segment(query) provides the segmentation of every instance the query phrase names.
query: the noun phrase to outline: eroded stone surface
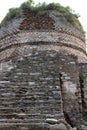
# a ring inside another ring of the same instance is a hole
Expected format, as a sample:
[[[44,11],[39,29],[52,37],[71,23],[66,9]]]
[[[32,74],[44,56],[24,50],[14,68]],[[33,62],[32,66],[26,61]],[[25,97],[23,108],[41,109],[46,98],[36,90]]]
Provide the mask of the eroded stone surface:
[[[87,91],[86,87],[87,85],[87,55],[85,49],[86,45],[85,44],[85,35],[80,29],[73,27],[62,17],[63,21],[61,23],[61,17],[57,17],[54,12],[50,12],[49,17],[41,18],[42,22],[40,26],[36,21],[40,23],[40,19],[36,19],[36,16],[28,17],[32,14],[24,14],[23,18],[14,19],[5,26],[0,29],[0,129],[2,130],[6,129],[7,130],[50,130],[62,129],[67,130],[63,123],[58,125],[53,126],[49,126],[49,124],[45,123],[47,118],[54,118],[55,120],[64,119],[73,127],[80,128],[82,116],[82,111],[83,101],[85,104],[85,111],[87,107],[87,95],[86,97]],[[84,79],[82,79],[82,85],[79,81],[79,76],[83,75]],[[81,128],[83,130],[87,127]]]

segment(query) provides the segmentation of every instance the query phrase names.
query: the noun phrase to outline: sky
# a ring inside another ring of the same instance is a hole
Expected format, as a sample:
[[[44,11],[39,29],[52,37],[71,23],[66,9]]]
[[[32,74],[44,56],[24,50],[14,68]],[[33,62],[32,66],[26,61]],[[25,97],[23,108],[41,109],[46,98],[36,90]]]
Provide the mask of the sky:
[[[80,18],[79,19],[82,24],[85,31],[86,33],[87,31],[87,10],[86,12],[87,8],[86,0],[34,0],[35,4],[38,4],[39,2],[42,3],[43,2],[50,3],[54,2],[59,3],[64,6],[70,6],[71,8],[72,9],[76,11],[74,12],[80,15]],[[9,9],[10,8],[15,7],[19,7],[21,3],[25,2],[26,1],[28,0],[0,0],[0,23],[1,21],[5,16]]]

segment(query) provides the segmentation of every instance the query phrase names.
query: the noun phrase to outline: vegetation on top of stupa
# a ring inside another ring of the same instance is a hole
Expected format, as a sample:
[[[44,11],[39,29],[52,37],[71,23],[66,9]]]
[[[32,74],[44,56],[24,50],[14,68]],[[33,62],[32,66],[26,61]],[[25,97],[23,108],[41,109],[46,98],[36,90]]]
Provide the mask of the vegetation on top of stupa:
[[[28,1],[21,4],[19,8],[10,8],[9,11],[4,18],[1,23],[1,25],[4,25],[9,21],[15,17],[21,17],[22,13],[27,10],[27,12],[34,12],[38,17],[46,15],[49,11],[50,10],[55,10],[59,12],[60,14],[60,15],[64,16],[67,20],[69,22],[74,25],[77,25],[83,30],[82,26],[79,21],[78,19],[79,15],[75,13],[74,12],[69,6],[65,7],[64,7],[58,3],[53,3],[47,4],[44,2],[45,3],[40,3],[36,5],[35,6],[33,0],[28,0]]]

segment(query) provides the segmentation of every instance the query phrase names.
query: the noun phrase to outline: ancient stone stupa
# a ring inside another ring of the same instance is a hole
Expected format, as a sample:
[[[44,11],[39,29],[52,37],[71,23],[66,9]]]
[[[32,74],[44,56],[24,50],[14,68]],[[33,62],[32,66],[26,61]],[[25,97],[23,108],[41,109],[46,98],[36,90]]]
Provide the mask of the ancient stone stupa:
[[[86,102],[87,102],[86,98],[87,88],[86,89],[87,81],[87,59],[85,38],[85,34],[79,22],[76,14],[71,13],[68,7],[65,8],[58,4],[53,3],[48,5],[43,4],[35,7],[30,6],[28,2],[23,4],[19,7],[21,8],[11,9],[3,21],[0,28],[0,130],[61,130],[66,130],[68,126],[75,127],[80,130],[81,125],[83,118],[81,113],[85,113],[87,106]],[[53,125],[51,125],[46,121],[50,121],[61,120],[62,123]],[[67,125],[62,128],[63,124],[63,120]]]

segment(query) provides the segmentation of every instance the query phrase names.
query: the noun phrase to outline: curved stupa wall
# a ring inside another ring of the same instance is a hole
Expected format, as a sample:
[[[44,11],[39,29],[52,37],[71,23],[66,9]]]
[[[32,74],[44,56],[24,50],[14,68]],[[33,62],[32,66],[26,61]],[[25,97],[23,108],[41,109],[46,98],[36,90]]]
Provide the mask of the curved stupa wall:
[[[33,13],[25,12],[21,18],[14,18],[13,20],[9,21],[7,25],[1,27],[0,32],[0,75],[1,73],[0,80],[0,119],[1,123],[0,126],[4,128],[4,123],[6,128],[7,129],[18,130],[27,129],[32,130],[52,129],[52,127],[47,124],[46,121],[47,118],[52,119],[64,119],[73,127],[80,127],[81,117],[82,115],[81,96],[79,81],[78,62],[83,63],[87,62],[86,46],[85,41],[85,36],[83,31],[77,27],[72,25],[73,24],[68,23],[64,16],[55,15],[55,11],[50,11],[48,16],[43,17],[39,20]]]
[[[0,32],[0,51],[5,50],[10,47],[12,48],[12,46],[20,46],[24,44],[34,45],[38,45],[40,44],[44,45],[53,46],[54,49],[55,47],[57,51],[65,51],[70,54],[73,54],[78,57],[79,62],[86,62],[86,49],[85,36],[83,31],[82,31],[78,28],[74,26],[69,24],[64,17],[58,16],[56,16],[56,14],[52,12],[50,12],[49,15],[49,19],[48,23],[46,18],[43,18],[46,20],[42,21],[39,21],[39,23],[37,19],[31,18],[33,19],[33,23],[31,19],[28,18],[32,17],[36,17],[31,15],[30,13],[28,17],[26,14],[22,16],[24,17],[19,19],[14,19],[10,22],[8,23],[6,27],[1,27]],[[35,23],[36,21],[38,25],[34,25]],[[43,24],[42,25],[40,28],[39,25],[39,24]],[[0,56],[1,60],[3,59],[5,59]],[[51,24],[50,25],[50,26],[47,25]],[[43,23],[40,23],[41,22]],[[4,53],[3,54],[4,56]]]

